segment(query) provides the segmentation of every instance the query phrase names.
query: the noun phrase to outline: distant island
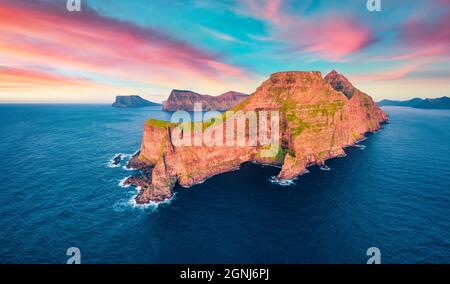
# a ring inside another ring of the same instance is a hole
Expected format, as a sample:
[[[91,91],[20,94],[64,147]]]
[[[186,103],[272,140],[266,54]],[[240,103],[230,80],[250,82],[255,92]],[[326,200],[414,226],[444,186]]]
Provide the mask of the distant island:
[[[206,111],[216,110],[219,111],[225,111],[230,109],[241,102],[249,96],[242,93],[232,91],[222,94],[218,96],[202,95],[198,93],[187,90],[173,90],[170,94],[168,99],[164,102],[163,106],[163,110],[168,111],[177,111],[181,110],[188,111],[193,111],[195,103],[202,103],[202,109]]]
[[[388,115],[366,94],[357,89],[342,75],[334,71],[330,73],[324,78],[320,72],[295,72],[281,72],[273,74],[257,88],[254,93],[232,108],[236,113],[216,125],[211,126],[211,122],[197,122],[200,129],[224,131],[230,123],[234,123],[239,112],[270,113],[279,117],[279,142],[275,144],[274,155],[264,155],[268,147],[259,143],[255,144],[212,146],[175,146],[172,136],[178,125],[169,122],[151,119],[145,123],[140,151],[131,158],[126,167],[141,170],[140,174],[130,177],[123,183],[138,186],[139,192],[136,203],[162,202],[173,197],[172,187],[178,183],[185,188],[201,182],[212,176],[239,168],[242,163],[253,162],[282,167],[274,182],[287,182],[306,172],[308,166],[319,165],[326,169],[325,161],[331,158],[345,155],[343,148],[354,144],[363,139],[366,132],[377,131],[388,119]],[[193,93],[175,91],[172,97],[177,97],[181,93],[183,98],[190,98]],[[238,132],[231,132],[231,139],[237,140]],[[192,124],[182,125],[183,131],[180,135],[184,137],[184,130]],[[249,136],[247,131],[245,139],[249,142]],[[186,138],[192,140],[192,133]]]
[[[136,95],[131,95],[133,96],[116,96],[116,99],[112,106],[118,108],[136,108],[154,106],[160,106],[161,104],[156,103],[146,100],[141,97]]]
[[[433,99],[426,99],[416,98],[409,100],[404,101],[392,100],[383,100],[379,102],[379,106],[395,106],[408,107],[424,109],[450,109],[450,98],[445,96],[444,97]]]

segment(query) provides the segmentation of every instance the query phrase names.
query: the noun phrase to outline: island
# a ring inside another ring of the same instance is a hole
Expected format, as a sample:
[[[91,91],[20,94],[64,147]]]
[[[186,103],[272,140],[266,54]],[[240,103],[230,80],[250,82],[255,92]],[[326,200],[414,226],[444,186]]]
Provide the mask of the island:
[[[388,115],[366,94],[356,88],[342,75],[334,70],[324,78],[320,72],[291,71],[274,73],[256,89],[256,91],[230,110],[236,112],[249,112],[279,114],[280,121],[279,136],[281,141],[275,155],[268,157],[261,154],[266,150],[263,144],[240,146],[176,146],[171,137],[179,125],[153,119],[145,122],[140,151],[130,159],[127,167],[141,170],[140,174],[129,178],[126,183],[138,186],[139,192],[136,198],[136,203],[163,202],[171,198],[173,188],[176,183],[184,187],[195,185],[215,175],[238,169],[242,163],[252,162],[282,167],[277,178],[280,181],[293,179],[307,171],[307,167],[314,165],[325,165],[325,160],[345,155],[344,148],[353,145],[364,138],[364,133],[378,131],[382,124],[388,121]],[[223,129],[232,121],[232,117],[211,126],[211,121],[199,122],[202,129],[212,127]]]
[[[198,93],[186,90],[172,90],[167,101],[164,102],[163,106],[163,110],[168,111],[177,111],[181,110],[188,111],[194,111],[194,103],[202,103],[202,109],[206,111],[216,110],[219,111],[225,111],[230,109],[241,102],[249,96],[249,95],[233,91],[230,91],[225,93],[218,96],[202,95]]]
[[[381,106],[396,106],[416,108],[423,109],[450,109],[450,98],[446,96],[438,98],[432,99],[413,98],[415,99],[413,99],[404,101],[392,100],[383,100],[378,103]]]
[[[132,96],[116,96],[116,99],[112,106],[118,108],[136,108],[145,107],[156,106],[160,106],[161,104],[156,103],[146,100],[139,96],[135,95],[130,95]]]

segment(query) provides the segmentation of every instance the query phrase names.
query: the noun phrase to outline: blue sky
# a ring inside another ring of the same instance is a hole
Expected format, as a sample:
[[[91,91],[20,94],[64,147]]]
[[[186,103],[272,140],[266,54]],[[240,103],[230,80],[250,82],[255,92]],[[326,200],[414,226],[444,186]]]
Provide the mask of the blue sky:
[[[381,0],[382,12],[368,12],[365,0],[336,1],[302,0],[234,0],[229,1],[185,0],[158,1],[146,0],[123,1],[117,0],[81,0],[82,12],[67,12],[65,0],[26,0],[12,1],[0,0],[0,14],[2,21],[0,32],[0,102],[109,102],[117,95],[138,94],[154,101],[164,101],[172,88],[187,89],[215,95],[231,90],[250,93],[273,72],[292,70],[318,70],[324,74],[335,69],[347,76],[358,87],[378,100],[385,98],[437,97],[450,94],[450,0],[421,1],[417,0],[403,1]]]

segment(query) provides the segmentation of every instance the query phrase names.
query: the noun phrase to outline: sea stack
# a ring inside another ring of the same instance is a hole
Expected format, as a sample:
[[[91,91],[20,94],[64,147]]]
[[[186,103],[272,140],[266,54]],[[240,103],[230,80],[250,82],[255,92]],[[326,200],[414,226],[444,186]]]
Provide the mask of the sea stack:
[[[304,173],[307,167],[314,164],[321,165],[328,159],[346,154],[343,147],[352,145],[363,138],[365,133],[380,130],[380,125],[388,120],[388,116],[380,109],[370,96],[357,89],[342,75],[334,71],[323,78],[320,72],[281,72],[273,74],[257,88],[255,92],[231,110],[247,112],[275,111],[279,113],[280,119],[279,135],[281,142],[277,154],[271,158],[261,157],[262,145],[250,146],[183,146],[179,147],[174,145],[170,135],[177,125],[165,122],[152,120],[145,122],[141,151],[134,159],[152,170],[146,172],[150,176],[148,183],[144,186],[140,183],[141,190],[136,199],[137,203],[160,202],[172,197],[172,187],[178,182],[181,186],[188,187],[203,181],[209,177],[235,169],[245,162],[255,162],[281,166],[278,178],[282,180],[292,179]],[[218,125],[225,129],[224,125]]]

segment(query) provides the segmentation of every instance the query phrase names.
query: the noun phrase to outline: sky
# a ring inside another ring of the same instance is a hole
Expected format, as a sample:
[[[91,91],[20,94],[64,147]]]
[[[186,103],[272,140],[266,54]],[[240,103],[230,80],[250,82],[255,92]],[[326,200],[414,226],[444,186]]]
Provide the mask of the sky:
[[[381,11],[370,12],[367,8],[367,0],[227,0],[135,0],[131,1],[113,0],[81,0],[81,12],[69,12],[66,7],[67,0],[0,0],[0,103],[111,103],[116,95],[139,95],[157,103],[166,99],[172,89],[188,89],[204,94],[217,95],[232,90],[251,94],[272,73],[282,71],[321,71],[323,75],[335,69],[349,78],[356,87],[369,94],[376,100],[450,96],[450,0],[381,0]]]

